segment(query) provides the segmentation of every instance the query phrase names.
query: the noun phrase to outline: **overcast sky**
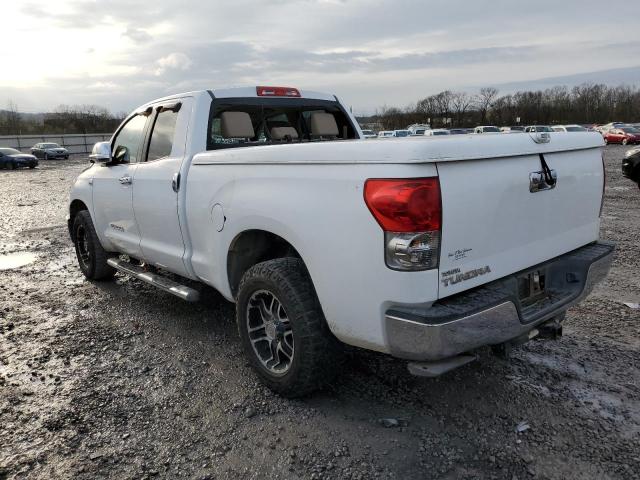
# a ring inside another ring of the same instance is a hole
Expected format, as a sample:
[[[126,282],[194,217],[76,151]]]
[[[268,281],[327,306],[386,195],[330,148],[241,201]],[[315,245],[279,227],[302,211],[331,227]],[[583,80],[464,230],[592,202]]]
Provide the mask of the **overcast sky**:
[[[461,89],[638,65],[640,1],[619,1],[614,9],[601,0],[536,0],[532,2],[513,0],[296,0],[225,1],[155,0],[0,0],[4,29],[0,46],[0,109],[12,99],[22,111],[47,111],[61,104],[95,103],[115,111],[128,111],[149,100],[171,93],[215,87],[264,84],[292,86],[336,93],[358,113],[370,113],[382,105],[404,106],[444,89]]]

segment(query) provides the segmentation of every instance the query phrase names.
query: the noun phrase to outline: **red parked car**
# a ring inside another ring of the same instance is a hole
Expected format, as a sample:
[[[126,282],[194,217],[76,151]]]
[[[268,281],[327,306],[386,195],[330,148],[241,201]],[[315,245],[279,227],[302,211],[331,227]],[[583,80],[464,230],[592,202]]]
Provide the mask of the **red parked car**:
[[[621,127],[617,128],[614,128],[608,131],[607,130],[603,135],[606,144],[615,143],[620,143],[624,145],[640,143],[640,130],[632,127]]]

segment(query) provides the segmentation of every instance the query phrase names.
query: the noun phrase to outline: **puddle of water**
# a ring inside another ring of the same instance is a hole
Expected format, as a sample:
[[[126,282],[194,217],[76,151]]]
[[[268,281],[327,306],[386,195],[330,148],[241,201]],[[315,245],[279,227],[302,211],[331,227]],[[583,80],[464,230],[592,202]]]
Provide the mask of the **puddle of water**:
[[[15,269],[29,264],[35,261],[37,257],[35,254],[28,252],[17,252],[13,253],[4,255],[0,255],[0,270],[6,270]]]

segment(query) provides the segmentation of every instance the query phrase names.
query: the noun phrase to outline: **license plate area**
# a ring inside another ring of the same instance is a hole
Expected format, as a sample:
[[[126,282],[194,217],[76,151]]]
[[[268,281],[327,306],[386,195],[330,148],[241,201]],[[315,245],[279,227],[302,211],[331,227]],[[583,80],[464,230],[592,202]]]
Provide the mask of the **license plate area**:
[[[523,306],[528,306],[547,296],[546,285],[546,279],[547,277],[546,270],[541,269],[528,272],[517,277],[518,289],[518,298]]]

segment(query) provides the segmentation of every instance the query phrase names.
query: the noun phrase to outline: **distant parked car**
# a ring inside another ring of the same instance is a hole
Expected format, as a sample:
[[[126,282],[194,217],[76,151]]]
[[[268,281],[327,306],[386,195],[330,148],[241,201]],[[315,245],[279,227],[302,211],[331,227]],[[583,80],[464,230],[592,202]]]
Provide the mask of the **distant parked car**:
[[[412,131],[413,130],[409,130],[410,134],[410,136],[424,136],[426,131],[428,131],[428,129],[421,128],[417,128]]]
[[[362,130],[363,137],[366,139],[377,138],[377,135],[371,130]]]
[[[551,132],[554,132],[551,127],[544,125],[534,125],[530,126],[526,126],[524,131],[527,133]]]
[[[624,158],[622,162],[622,170],[623,176],[637,183],[640,188],[640,148],[636,148],[627,151]]]
[[[423,135],[425,131],[431,129],[431,128],[430,124],[423,124],[417,123],[419,124],[413,124],[407,127],[407,131],[408,129],[410,131],[412,135]]]
[[[410,136],[411,132],[408,130],[404,129],[400,129],[398,130],[394,130],[394,135],[392,136],[399,137],[406,137]]]
[[[469,129],[459,128],[455,128],[449,130],[450,135],[456,135],[465,134],[469,133],[468,130]]]
[[[45,160],[54,159],[69,159],[69,154],[68,150],[62,147],[56,143],[38,143],[31,148],[31,153],[38,158],[41,158]]]
[[[474,133],[478,134],[491,133],[500,133],[500,129],[498,127],[494,126],[478,126],[474,128]]]
[[[626,127],[617,128],[606,131],[603,135],[605,143],[609,144],[612,143],[619,143],[623,145],[640,143],[640,130],[632,127],[628,127],[624,126]]]
[[[378,138],[391,138],[395,136],[394,133],[394,131],[384,131],[384,130],[378,132]]]
[[[524,127],[522,126],[504,126],[506,127],[501,127],[500,130],[503,133],[520,133],[524,132]]]
[[[595,128],[598,132],[602,133],[603,135],[610,130],[615,129],[626,126],[628,125],[622,122],[610,122],[610,123],[603,125],[601,125]]]
[[[586,132],[589,130],[588,129],[582,126],[575,124],[571,124],[573,125],[559,125],[553,126],[551,127],[554,132]]]
[[[38,165],[38,160],[35,156],[21,152],[12,148],[0,148],[0,168],[9,169],[14,169],[23,167],[34,168]]]
[[[443,136],[450,135],[450,131],[446,129],[433,129],[425,132],[424,136]]]

